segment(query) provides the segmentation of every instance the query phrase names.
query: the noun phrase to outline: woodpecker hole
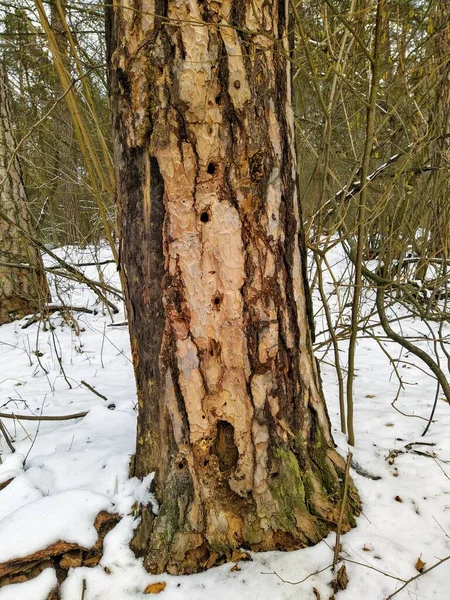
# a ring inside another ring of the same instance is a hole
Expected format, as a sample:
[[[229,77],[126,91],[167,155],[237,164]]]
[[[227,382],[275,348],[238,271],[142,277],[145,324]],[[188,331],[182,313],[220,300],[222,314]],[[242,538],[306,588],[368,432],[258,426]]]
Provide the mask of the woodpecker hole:
[[[217,432],[214,447],[214,452],[217,456],[219,463],[219,468],[221,472],[228,472],[235,468],[238,462],[239,454],[237,447],[234,440],[234,426],[227,421],[221,420],[217,424]]]
[[[212,300],[212,304],[214,309],[219,310],[221,304],[223,299],[223,295],[219,293],[217,293],[213,296]]]

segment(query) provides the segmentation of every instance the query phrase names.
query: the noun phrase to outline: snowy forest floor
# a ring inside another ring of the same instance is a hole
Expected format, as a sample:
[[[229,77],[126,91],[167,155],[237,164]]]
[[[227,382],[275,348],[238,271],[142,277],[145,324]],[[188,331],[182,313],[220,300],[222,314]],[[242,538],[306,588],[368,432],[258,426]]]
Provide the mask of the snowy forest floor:
[[[60,590],[61,600],[141,600],[149,583],[165,581],[167,585],[159,597],[163,600],[297,600],[330,599],[334,533],[314,547],[290,553],[271,552],[252,555],[252,561],[240,562],[236,570],[231,562],[201,574],[182,577],[148,575],[128,547],[135,524],[132,505],[149,494],[140,482],[128,479],[129,461],[135,447],[136,397],[127,326],[111,327],[111,316],[85,286],[52,277],[53,299],[71,306],[95,308],[98,314],[73,313],[77,323],[73,327],[57,312],[49,318],[54,330],[39,322],[22,329],[27,319],[0,326],[0,412],[35,415],[60,415],[89,411],[84,418],[57,422],[1,419],[11,435],[16,453],[12,453],[0,434],[0,484],[13,479],[0,493],[0,563],[32,553],[62,539],[85,546],[94,545],[97,535],[92,523],[101,509],[119,513],[123,518],[105,538],[103,555],[99,566],[71,569]],[[383,347],[372,337],[363,335],[358,341],[355,387],[355,437],[354,460],[367,472],[380,478],[372,479],[350,470],[364,503],[356,528],[342,537],[342,552],[349,580],[347,588],[335,594],[338,600],[385,600],[418,572],[415,567],[419,556],[427,569],[450,554],[450,406],[439,398],[434,422],[425,438],[421,436],[435,398],[436,383],[415,357],[400,353],[400,348],[384,338],[381,328],[375,330]],[[450,599],[450,560],[412,582],[395,596],[396,600]],[[335,440],[342,455],[347,456],[348,446],[339,429],[337,382],[333,354],[319,349],[323,382]],[[0,600],[45,600],[56,583],[55,570],[48,568],[32,581],[0,587]],[[63,257],[75,263],[109,259],[108,249],[60,249]],[[400,321],[404,335],[430,334],[422,322],[407,319]],[[404,383],[394,407],[390,405],[398,393],[398,378],[384,350],[401,361],[395,364]],[[114,264],[101,266],[105,282],[119,283]],[[346,265],[337,249],[329,259],[342,270]],[[97,266],[83,267],[87,276],[99,280]],[[317,315],[317,331],[326,330],[321,314]],[[369,312],[374,299],[367,293],[364,308]],[[113,319],[118,324],[125,319],[122,307]],[[104,401],[81,382],[85,382],[108,399]],[[344,365],[347,346],[344,341],[340,347]],[[449,338],[450,325],[446,322],[443,333]],[[431,342],[420,342],[423,349],[430,350]]]

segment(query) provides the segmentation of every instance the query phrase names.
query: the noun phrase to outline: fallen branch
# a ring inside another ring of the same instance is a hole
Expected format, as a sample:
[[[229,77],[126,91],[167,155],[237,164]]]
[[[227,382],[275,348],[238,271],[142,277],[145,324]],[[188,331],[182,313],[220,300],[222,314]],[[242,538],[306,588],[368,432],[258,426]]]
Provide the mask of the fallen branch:
[[[128,321],[124,321],[122,322],[114,323],[110,323],[106,326],[109,327],[117,327],[128,326]]]
[[[13,413],[0,413],[0,418],[7,418],[20,420],[39,421],[61,421],[82,418],[86,416],[89,411],[65,415],[57,416],[48,416],[40,415],[42,416],[30,415],[25,415]]]
[[[274,575],[284,583],[286,584],[293,585],[298,585],[304,582],[308,579],[313,576],[321,573],[327,570],[332,567],[332,564],[331,564],[308,575],[303,579],[298,581],[291,581],[283,579],[277,572],[270,572],[272,573],[265,572],[261,572],[261,574],[268,575]]]
[[[108,400],[108,398],[102,394],[98,392],[89,384],[85,381],[83,380],[82,379],[80,383],[86,387],[92,392],[99,397],[106,401]]]
[[[97,314],[96,310],[89,309],[85,307],[68,306],[60,305],[49,305],[42,308],[42,310],[38,311],[28,318],[26,323],[22,327],[22,329],[26,329],[36,322],[40,321],[43,317],[55,312],[65,312],[69,311],[90,314]]]
[[[7,480],[0,483],[0,491],[7,487],[14,479],[15,478],[9,478],[11,479],[7,479]]]
[[[12,453],[16,452],[15,451],[15,449],[9,436],[9,434],[6,428],[1,420],[0,421],[0,429],[2,432],[6,442]]]

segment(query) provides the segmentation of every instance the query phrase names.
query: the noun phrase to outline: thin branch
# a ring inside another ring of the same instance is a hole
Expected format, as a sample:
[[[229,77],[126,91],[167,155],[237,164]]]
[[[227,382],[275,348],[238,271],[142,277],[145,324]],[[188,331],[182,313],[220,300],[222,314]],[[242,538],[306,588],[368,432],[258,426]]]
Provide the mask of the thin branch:
[[[94,388],[85,381],[83,380],[82,379],[80,383],[86,387],[92,392],[99,397],[106,401],[108,400],[108,398],[95,390],[95,388]]]
[[[38,421],[62,421],[81,418],[85,417],[89,411],[65,415],[57,416],[45,416],[27,415],[12,413],[0,413],[0,418],[5,418],[21,420]]]
[[[395,596],[412,582],[423,576],[450,559],[450,555],[440,560],[432,566],[406,581],[401,587],[387,597],[386,600],[390,600],[395,597]]]

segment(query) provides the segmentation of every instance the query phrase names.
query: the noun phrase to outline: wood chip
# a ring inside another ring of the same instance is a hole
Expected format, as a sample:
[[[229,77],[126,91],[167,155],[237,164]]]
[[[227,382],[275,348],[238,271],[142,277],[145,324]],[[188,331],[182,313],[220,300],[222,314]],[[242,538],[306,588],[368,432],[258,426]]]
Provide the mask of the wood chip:
[[[162,592],[166,587],[166,582],[158,582],[150,584],[144,589],[144,594],[158,594]]]

